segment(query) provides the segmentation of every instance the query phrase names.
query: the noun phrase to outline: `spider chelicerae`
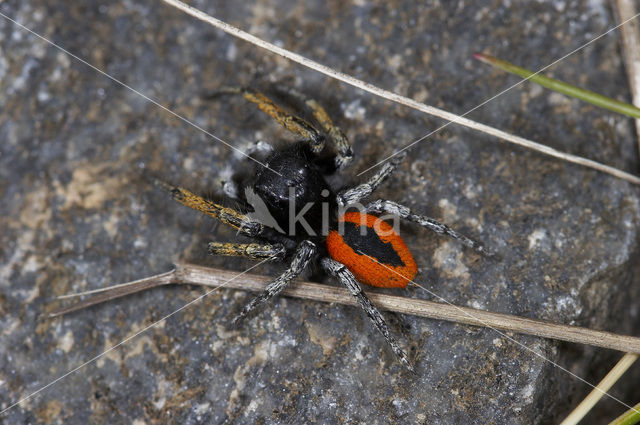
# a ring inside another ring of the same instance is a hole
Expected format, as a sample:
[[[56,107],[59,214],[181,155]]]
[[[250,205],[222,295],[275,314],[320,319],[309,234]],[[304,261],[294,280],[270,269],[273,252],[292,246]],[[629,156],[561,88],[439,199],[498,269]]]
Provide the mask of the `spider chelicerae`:
[[[404,156],[396,155],[368,180],[356,186],[334,190],[325,177],[348,165],[353,158],[353,151],[345,134],[334,124],[320,104],[296,91],[287,89],[286,95],[307,109],[320,131],[308,121],[288,112],[261,93],[249,88],[229,87],[216,91],[211,97],[227,94],[240,94],[301,139],[278,150],[263,142],[259,151],[265,157],[252,178],[245,182],[224,181],[223,191],[240,205],[238,209],[226,207],[179,187],[154,179],[155,184],[184,205],[204,213],[236,229],[239,234],[255,239],[258,243],[209,243],[208,250],[212,255],[241,256],[259,260],[269,259],[283,261],[289,264],[283,273],[266,286],[265,290],[246,305],[232,323],[236,323],[266,301],[279,294],[290,282],[314,263],[336,278],[346,287],[385,338],[395,354],[404,365],[411,368],[407,355],[390,332],[384,318],[362,290],[359,282],[378,287],[405,287],[417,273],[417,266],[410,251],[395,229],[383,219],[393,217],[404,219],[441,234],[449,236],[482,253],[487,253],[483,246],[433,219],[415,213],[407,207],[389,200],[379,199],[365,205],[359,204],[391,175]],[[326,138],[334,143],[333,149],[324,146]]]

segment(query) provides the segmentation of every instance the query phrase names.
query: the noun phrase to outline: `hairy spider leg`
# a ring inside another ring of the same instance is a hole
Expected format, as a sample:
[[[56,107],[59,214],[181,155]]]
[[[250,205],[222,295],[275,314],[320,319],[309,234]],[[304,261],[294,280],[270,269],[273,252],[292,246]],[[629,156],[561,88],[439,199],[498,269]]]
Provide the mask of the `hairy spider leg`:
[[[366,313],[379,331],[384,337],[392,349],[394,353],[399,359],[408,369],[413,370],[408,360],[408,356],[389,331],[388,325],[379,311],[371,302],[362,290],[359,284],[352,273],[342,264],[325,256],[321,261],[322,267],[330,274],[338,278],[341,282],[357,300],[360,306]]]
[[[273,118],[286,129],[299,136],[308,143],[314,153],[320,152],[324,147],[325,137],[307,121],[288,112],[260,92],[250,88],[240,87],[223,87],[206,97],[210,98],[222,94],[236,94],[241,95],[247,100],[257,105],[258,108]]]
[[[284,87],[280,89],[284,94],[293,98],[305,105],[311,112],[316,121],[321,125],[323,129],[330,138],[336,147],[337,153],[334,160],[336,169],[341,169],[350,163],[354,155],[349,141],[347,137],[341,129],[333,123],[331,119],[323,107],[316,100],[307,98],[304,94],[294,89]]]
[[[216,242],[210,242],[208,245],[208,251],[210,255],[231,256],[236,256],[245,257],[258,260],[266,259],[279,260],[283,260],[286,253],[285,247],[281,244],[234,243]]]
[[[215,203],[178,186],[174,186],[154,178],[151,181],[158,187],[171,195],[173,199],[186,206],[210,216],[236,229],[241,233],[247,236],[254,237],[263,233],[265,229],[261,223],[252,220],[247,216],[231,208],[225,207],[219,204]]]
[[[368,180],[366,182],[349,189],[344,190],[338,193],[336,197],[339,206],[347,206],[357,202],[369,195],[394,172],[397,166],[406,156],[406,154],[402,153],[393,157],[382,166],[380,170],[376,173]]]
[[[266,286],[265,291],[253,299],[250,303],[245,306],[239,315],[232,320],[232,325],[235,325],[243,318],[258,306],[262,304],[266,301],[281,293],[290,282],[304,271],[311,262],[316,251],[316,246],[312,241],[304,240],[297,247],[292,260],[288,268],[277,278]]]
[[[383,213],[392,214],[408,221],[414,222],[421,226],[431,230],[439,234],[448,236],[460,241],[465,245],[485,255],[489,256],[494,255],[480,243],[473,240],[455,231],[449,227],[431,218],[413,213],[410,208],[389,200],[379,199],[366,206],[366,211],[370,213],[379,214]]]

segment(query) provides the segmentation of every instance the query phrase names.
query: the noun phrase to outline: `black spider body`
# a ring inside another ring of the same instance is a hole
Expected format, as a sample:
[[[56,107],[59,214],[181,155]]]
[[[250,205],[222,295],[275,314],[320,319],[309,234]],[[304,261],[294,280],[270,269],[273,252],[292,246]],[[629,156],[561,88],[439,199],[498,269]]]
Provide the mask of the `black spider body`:
[[[315,156],[307,144],[303,142],[298,142],[284,149],[275,151],[266,159],[265,164],[268,168],[259,168],[252,186],[254,191],[265,203],[271,215],[276,221],[281,229],[292,239],[298,242],[307,239],[312,239],[317,242],[327,233],[327,225],[333,228],[336,218],[337,204],[335,198],[335,193],[325,179],[320,167],[314,162]],[[304,221],[294,219],[301,214]]]

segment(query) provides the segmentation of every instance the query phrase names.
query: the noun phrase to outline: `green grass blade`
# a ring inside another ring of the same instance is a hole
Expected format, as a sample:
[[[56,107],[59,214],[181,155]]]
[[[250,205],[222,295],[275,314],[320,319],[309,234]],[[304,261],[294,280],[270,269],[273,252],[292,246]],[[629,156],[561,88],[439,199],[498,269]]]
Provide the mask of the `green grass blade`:
[[[640,423],[640,413],[637,412],[640,411],[640,403],[639,403],[633,407],[633,408],[609,423],[609,425],[634,425]]]
[[[563,82],[552,78],[546,77],[492,56],[477,53],[473,56],[479,60],[508,72],[515,74],[547,88],[582,100],[595,105],[621,114],[640,119],[640,109],[632,105],[609,98],[593,92]]]

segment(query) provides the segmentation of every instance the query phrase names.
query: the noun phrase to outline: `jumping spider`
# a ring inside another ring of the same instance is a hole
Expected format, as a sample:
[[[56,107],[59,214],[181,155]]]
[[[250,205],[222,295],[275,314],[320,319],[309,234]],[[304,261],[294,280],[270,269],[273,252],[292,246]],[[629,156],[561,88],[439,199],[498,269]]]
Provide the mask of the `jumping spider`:
[[[243,190],[224,190],[228,194],[237,194],[236,201],[245,206],[242,212],[210,201],[183,188],[156,181],[158,186],[171,194],[174,200],[217,219],[234,228],[242,235],[256,239],[260,243],[229,243],[211,242],[208,247],[210,254],[287,261],[288,267],[282,274],[266,286],[265,290],[245,306],[233,323],[244,317],[264,302],[279,294],[293,280],[313,263],[319,264],[325,271],[334,276],[346,287],[386,339],[395,354],[405,366],[411,368],[405,352],[390,333],[384,318],[363,292],[359,282],[378,287],[405,287],[417,273],[417,265],[405,243],[389,224],[379,218],[379,214],[390,214],[415,223],[438,233],[447,235],[480,252],[487,253],[482,245],[427,217],[416,214],[407,207],[389,200],[379,199],[368,204],[360,212],[345,212],[348,206],[353,205],[369,195],[393,172],[404,156],[398,155],[383,165],[367,182],[335,192],[324,177],[348,165],[354,156],[346,135],[333,123],[324,109],[316,102],[295,91],[287,92],[309,111],[321,128],[322,133],[306,120],[287,112],[260,92],[247,88],[225,88],[215,94],[238,94],[254,104],[302,140],[281,149],[273,149],[263,162],[266,167],[259,167],[251,182],[245,182]],[[256,196],[263,202],[272,218],[270,225],[255,219],[251,214],[255,207],[248,198]],[[335,144],[335,153],[322,156],[326,137]],[[305,222],[297,220],[302,214]]]

